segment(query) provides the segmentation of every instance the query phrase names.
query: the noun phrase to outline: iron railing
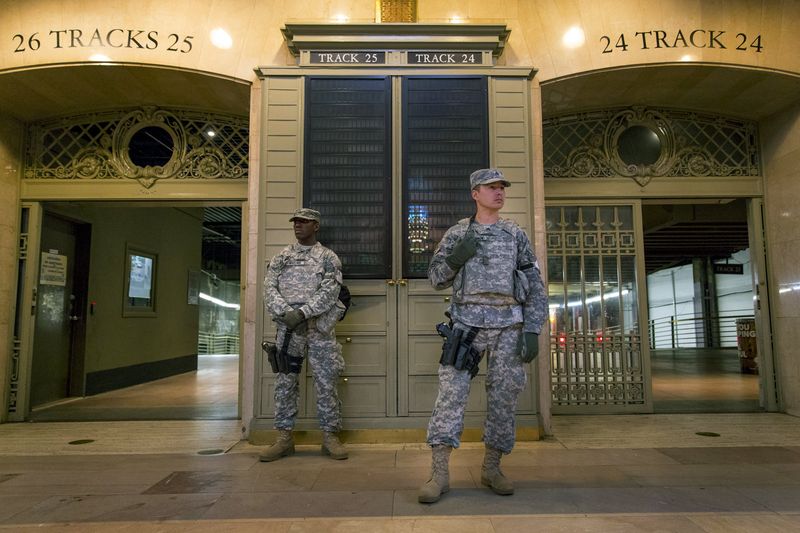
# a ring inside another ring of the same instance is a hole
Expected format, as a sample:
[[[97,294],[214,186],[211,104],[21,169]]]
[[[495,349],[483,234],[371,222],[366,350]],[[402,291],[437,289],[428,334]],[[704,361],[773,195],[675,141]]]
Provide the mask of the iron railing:
[[[239,354],[239,335],[224,335],[200,332],[198,336],[198,355]]]
[[[697,347],[716,348],[737,347],[737,329],[736,320],[741,319],[754,319],[754,314],[742,314],[706,317],[691,314],[667,316],[649,321],[650,341],[650,349],[675,348],[693,348]]]

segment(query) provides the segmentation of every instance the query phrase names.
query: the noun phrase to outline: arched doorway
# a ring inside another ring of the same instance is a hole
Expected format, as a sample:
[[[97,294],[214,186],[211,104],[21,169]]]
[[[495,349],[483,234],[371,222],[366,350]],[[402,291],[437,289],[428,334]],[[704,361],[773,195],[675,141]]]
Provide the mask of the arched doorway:
[[[25,171],[20,183],[22,210],[20,275],[14,355],[9,420],[29,418],[32,407],[106,391],[198,368],[198,315],[203,303],[238,305],[241,281],[242,213],[247,197],[249,83],[196,72],[140,66],[80,65],[12,72],[0,75],[0,95],[13,104],[15,117],[29,125],[25,134]],[[36,373],[36,348],[49,352],[51,340],[39,338],[41,317],[26,302],[41,310],[43,253],[52,263],[57,278],[59,264],[75,265],[89,280],[83,295],[66,289],[59,283],[43,286],[60,290],[70,309],[57,307],[61,333],[67,332],[67,389],[58,384],[45,396],[31,394],[46,373]],[[87,264],[68,259],[60,245],[49,245],[46,229],[54,222],[91,227],[89,242],[92,260]],[[227,240],[235,244],[237,273],[232,281],[204,267],[214,262],[203,260],[202,243]],[[162,347],[183,336],[183,346],[168,357],[131,358],[97,364],[102,356],[125,344],[131,353],[162,336]],[[159,413],[142,409],[91,415],[103,418],[203,418],[195,408]],[[131,295],[137,261],[150,267],[153,277],[140,278],[152,293]],[[126,340],[109,320],[125,320],[137,329],[150,320],[155,326]],[[236,287],[235,298],[221,299],[201,288],[222,281]],[[238,417],[240,370],[238,359],[229,374],[234,374],[233,409],[223,416]],[[229,215],[234,209],[237,229],[228,235],[219,225],[221,213]],[[103,268],[103,259],[110,258],[121,267]],[[101,302],[110,293],[115,303],[101,306]],[[170,297],[161,293],[180,281]],[[56,419],[83,419],[73,413]],[[191,257],[191,261],[174,262],[176,256]],[[126,285],[107,290],[103,283]],[[183,312],[170,312],[176,304]]]
[[[658,333],[649,328],[647,278],[648,235],[652,245],[659,227],[644,228],[641,214],[657,205],[707,206],[723,204],[739,198],[743,203],[744,231],[753,263],[754,304],[750,310],[760,332],[759,349],[761,364],[759,407],[770,410],[777,409],[771,353],[769,305],[766,287],[766,255],[761,216],[764,177],[759,158],[758,122],[795,99],[786,90],[797,85],[796,79],[772,73],[732,68],[683,64],[636,68],[612,69],[542,83],[546,203],[553,208],[571,205],[578,213],[593,205],[631,205],[635,246],[630,251],[637,264],[636,307],[644,312],[636,330],[640,344],[630,348],[631,352],[646,354],[657,347],[653,343]],[[552,368],[554,412],[647,412],[653,410],[653,358],[645,354],[639,367],[616,366],[611,362],[619,351],[608,345],[610,335],[588,330],[585,320],[578,325],[579,343],[564,335],[564,346],[560,347],[556,330]],[[584,315],[590,311],[593,277],[587,274],[587,257],[594,257],[581,228],[600,231],[594,221],[580,219],[573,230],[576,250],[563,250],[563,260],[578,256],[581,267],[572,277],[577,307]],[[644,397],[613,396],[593,397],[589,390],[607,391],[602,382],[611,379],[616,391],[624,391],[642,373]],[[682,259],[681,242],[674,241],[674,256]],[[571,282],[557,277],[556,282],[568,288]],[[709,264],[725,258],[709,255]],[[553,223],[571,224],[562,217]],[[559,256],[548,251],[552,262]],[[774,94],[776,99],[764,98],[765,94]]]

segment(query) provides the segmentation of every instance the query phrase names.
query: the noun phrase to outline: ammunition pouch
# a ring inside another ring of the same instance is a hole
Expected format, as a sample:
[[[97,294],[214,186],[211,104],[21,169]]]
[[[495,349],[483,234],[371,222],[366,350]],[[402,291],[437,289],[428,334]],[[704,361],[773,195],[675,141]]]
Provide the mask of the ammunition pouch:
[[[478,328],[472,328],[465,330],[457,328],[453,329],[450,324],[445,323],[441,323],[436,326],[437,331],[444,339],[440,361],[440,365],[451,366],[460,371],[467,370],[472,378],[478,374],[478,367],[482,353],[477,350],[472,344],[478,332]]]

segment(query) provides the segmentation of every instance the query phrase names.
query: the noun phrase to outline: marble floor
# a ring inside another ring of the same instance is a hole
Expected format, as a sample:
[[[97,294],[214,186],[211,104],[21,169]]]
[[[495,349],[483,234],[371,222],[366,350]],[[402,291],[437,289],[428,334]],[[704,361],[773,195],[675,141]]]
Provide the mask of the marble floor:
[[[654,412],[751,412],[760,410],[759,399],[759,378],[757,374],[741,373],[737,349],[719,349],[698,348],[694,349],[670,349],[652,350],[650,360],[651,364]]]
[[[103,531],[162,532],[246,531],[289,532],[358,531],[419,532],[424,531],[465,532],[574,531],[597,532],[800,532],[800,418],[775,413],[554,416],[554,435],[541,441],[520,443],[503,461],[504,470],[517,486],[514,496],[498,496],[480,486],[481,444],[465,443],[451,458],[451,491],[437,504],[423,505],[416,502],[416,489],[427,477],[430,453],[422,443],[361,445],[350,444],[350,459],[336,462],[320,454],[318,445],[298,446],[298,454],[272,463],[259,463],[257,448],[240,439],[238,422],[230,420],[125,422],[27,423],[0,425],[0,530],[98,532]]]
[[[504,470],[516,485],[516,495],[500,497],[480,486],[481,443],[466,443],[451,456],[451,491],[438,503],[424,506],[416,502],[416,489],[428,476],[430,453],[424,444],[349,444],[350,460],[337,462],[320,455],[318,445],[298,446],[298,454],[270,464],[258,462],[259,448],[242,439],[242,426],[236,418],[238,358],[202,360],[200,371],[37,410],[34,423],[0,424],[0,531],[138,532],[353,532],[574,532],[800,532],[800,419],[780,413],[726,412],[737,401],[757,401],[757,377],[738,373],[727,353],[705,358],[669,353],[654,357],[654,399],[681,412],[681,402],[703,402],[718,409],[714,414],[690,412],[642,415],[554,416],[552,436],[536,442],[521,442],[503,461]]]
[[[237,402],[238,398],[239,358],[235,356],[218,356],[199,356],[196,371],[93,396],[66,400],[35,409],[30,416],[31,421],[108,421],[134,420],[191,420],[234,419],[238,417]],[[701,349],[681,349],[677,350],[655,350],[651,352],[651,360],[654,407],[655,412],[751,412],[760,411],[758,375],[740,373],[737,350]]]
[[[238,417],[239,357],[234,355],[203,355],[198,357],[198,370],[138,385],[87,397],[70,399],[34,409],[30,416],[31,421],[151,420],[184,420],[233,419]]]

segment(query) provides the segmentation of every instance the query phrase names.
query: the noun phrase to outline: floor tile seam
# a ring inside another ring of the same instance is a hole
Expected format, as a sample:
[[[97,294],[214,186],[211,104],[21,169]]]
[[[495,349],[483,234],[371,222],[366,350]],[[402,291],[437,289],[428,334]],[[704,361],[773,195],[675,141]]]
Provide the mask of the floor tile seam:
[[[130,526],[163,525],[185,525],[198,522],[213,524],[280,523],[300,523],[356,521],[361,522],[389,521],[396,522],[431,522],[460,521],[466,518],[476,518],[492,520],[557,518],[570,519],[593,518],[633,518],[648,517],[659,518],[667,516],[679,517],[706,516],[722,517],[727,516],[796,516],[800,513],[748,512],[735,512],[726,511],[722,512],[642,513],[582,513],[500,514],[478,515],[439,515],[435,516],[421,515],[344,517],[327,518],[323,517],[273,518],[269,517],[257,518],[226,518],[146,520],[102,521],[83,522],[69,521],[43,522],[35,524],[0,524],[0,529],[15,529],[23,525],[34,527],[45,526],[49,527],[100,524],[108,524],[118,528]]]
[[[684,511],[672,512],[668,511],[660,512],[578,512],[550,513],[520,513],[498,514],[418,515],[398,515],[385,518],[398,521],[407,520],[440,520],[453,519],[457,520],[472,519],[482,519],[487,518],[491,520],[514,519],[561,518],[639,518],[643,517],[654,518],[662,518],[668,516],[676,517],[705,516],[734,516],[738,517],[747,515],[756,516],[795,516],[800,515],[800,510],[796,513],[787,513],[768,510],[766,511]],[[306,517],[304,521],[321,520],[340,520],[340,518]],[[371,519],[375,517],[367,517]],[[353,518],[343,519],[348,520]]]
[[[13,522],[11,517],[0,522],[0,529],[17,528],[21,526],[36,527],[52,527],[85,524],[141,525],[156,524],[184,525],[191,521],[210,524],[221,524],[254,522],[299,523],[330,522],[369,522],[376,521],[419,522],[478,520],[495,521],[513,519],[534,520],[544,518],[571,519],[580,518],[625,518],[706,517],[779,516],[796,517],[800,512],[750,511],[708,511],[620,512],[513,513],[503,514],[486,514],[396,515],[393,506],[391,515],[345,515],[333,517],[260,517],[234,518],[204,518],[220,500],[216,499],[200,516],[184,519],[111,521],[106,519],[92,520],[73,519],[64,521]]]
[[[0,445],[0,457],[34,457],[65,456],[69,457],[106,456],[124,455],[135,456],[159,455],[188,456],[196,457],[199,450],[181,450],[169,449],[145,450],[128,448],[118,449],[86,449],[82,450],[66,449],[49,449],[45,451],[17,450],[3,450]],[[644,450],[679,449],[683,450],[693,448],[699,449],[720,448],[726,449],[755,447],[769,449],[782,449],[791,454],[800,455],[795,451],[790,449],[791,444],[773,445],[736,442],[737,443],[715,443],[714,445],[700,446],[694,443],[681,446],[657,444],[651,446],[633,445],[618,446],[577,444],[573,445],[564,443],[562,448],[523,448],[519,451],[544,453],[567,450],[571,451],[588,450],[598,451],[605,450]],[[224,452],[216,455],[244,455],[255,451],[238,452],[229,453],[236,445],[238,441],[231,444],[230,439],[220,439],[211,446],[223,446]],[[369,452],[369,448],[355,448],[359,451]],[[397,460],[397,452],[407,450],[393,450]],[[65,446],[65,443],[59,443],[54,446]],[[308,445],[309,450],[318,446]],[[376,452],[387,450],[379,448]]]

